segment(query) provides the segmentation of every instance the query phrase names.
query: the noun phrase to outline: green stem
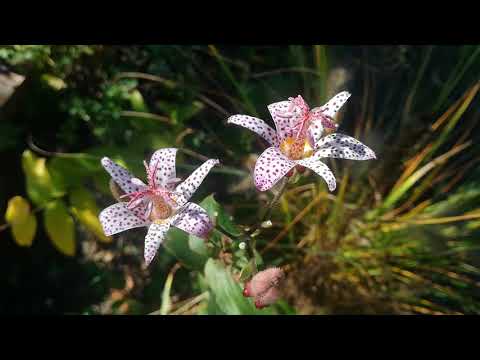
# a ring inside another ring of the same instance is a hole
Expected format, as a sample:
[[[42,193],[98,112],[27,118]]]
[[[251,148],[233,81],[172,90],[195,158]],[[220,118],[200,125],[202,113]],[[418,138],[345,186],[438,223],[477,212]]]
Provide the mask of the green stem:
[[[279,191],[276,193],[268,205],[265,212],[261,217],[258,224],[253,228],[249,235],[249,241],[248,241],[254,269],[253,274],[257,273],[258,269],[256,261],[256,238],[260,233],[261,229],[261,225],[264,221],[268,220],[275,205],[283,194],[287,186],[290,179],[285,177],[281,180],[282,182]]]

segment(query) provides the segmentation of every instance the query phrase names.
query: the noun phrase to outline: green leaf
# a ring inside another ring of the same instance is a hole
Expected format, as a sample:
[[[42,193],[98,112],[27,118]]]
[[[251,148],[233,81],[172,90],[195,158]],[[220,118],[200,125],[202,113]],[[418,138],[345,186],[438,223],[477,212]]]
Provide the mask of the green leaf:
[[[111,243],[112,238],[105,235],[98,217],[100,211],[97,206],[94,197],[90,192],[83,188],[74,188],[70,194],[70,203],[72,206],[71,210],[74,216],[101,241],[107,243]]]
[[[44,223],[47,233],[53,244],[59,251],[68,256],[75,256],[75,241],[74,222],[68,211],[66,206],[63,201],[59,200],[48,205],[45,210],[44,215]]]
[[[189,238],[188,234],[180,230],[175,228],[171,228],[167,234],[167,238],[163,244],[165,249],[184,265],[188,268],[195,270],[203,270],[204,265],[208,258],[205,256],[193,251],[192,250],[189,245]]]
[[[42,205],[52,199],[64,195],[64,188],[59,184],[54,184],[46,165],[46,159],[37,157],[29,150],[25,150],[22,156],[22,165],[26,178],[27,192],[31,200],[38,205]]]
[[[174,273],[175,272],[170,272],[167,277],[162,293],[162,298],[160,310],[160,315],[167,315],[169,312],[171,308],[171,303],[170,294],[173,281]]]
[[[216,201],[213,194],[211,194],[202,201],[199,205],[206,210],[212,220],[225,231],[231,235],[235,237],[242,235],[242,233],[235,224],[231,218],[231,216],[226,213],[222,206]]]
[[[148,112],[149,110],[145,103],[144,99],[141,93],[136,89],[130,93],[130,97],[129,98],[132,108],[134,111],[143,112]]]
[[[222,311],[215,301],[215,300],[214,296],[210,296],[207,304],[206,315],[228,315]]]
[[[297,314],[295,308],[289,305],[285,300],[281,299],[277,301],[274,306],[278,309],[280,315],[295,315]]]
[[[206,246],[205,240],[194,235],[190,234],[189,236],[188,243],[190,249],[194,252],[202,256],[208,257],[208,250]]]
[[[36,217],[31,212],[22,223],[15,222],[11,226],[11,230],[15,241],[19,246],[30,247],[34,239],[37,227],[37,222]]]
[[[214,302],[223,313],[230,315],[253,314],[267,314],[271,313],[271,309],[257,310],[251,301],[243,296],[241,287],[232,277],[229,271],[218,261],[210,258],[205,265],[205,274],[206,280],[211,290],[211,293],[214,297]]]
[[[101,172],[102,170],[99,158],[86,154],[77,154],[78,156],[71,158],[62,158],[58,157],[51,160],[48,165],[48,168],[55,186],[64,188],[70,186],[81,186],[83,183],[85,178]]]

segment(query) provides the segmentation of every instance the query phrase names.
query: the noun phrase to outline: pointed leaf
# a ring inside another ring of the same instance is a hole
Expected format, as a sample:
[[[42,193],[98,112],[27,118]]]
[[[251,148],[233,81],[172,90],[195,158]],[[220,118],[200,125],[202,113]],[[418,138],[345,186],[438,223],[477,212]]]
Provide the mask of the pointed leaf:
[[[46,158],[39,158],[29,150],[25,150],[22,156],[22,165],[26,178],[27,192],[31,200],[38,205],[41,205],[56,197],[62,196],[64,193],[63,188],[58,184],[54,184],[46,165]]]
[[[212,220],[219,226],[224,230],[231,235],[235,237],[242,235],[242,233],[235,224],[228,213],[224,209],[215,199],[213,194],[211,194],[202,201],[199,205],[206,210]]]
[[[37,221],[35,216],[31,212],[26,218],[24,222],[20,223],[16,222],[11,225],[11,230],[15,241],[19,246],[30,247],[34,239],[37,227]]]
[[[75,256],[75,241],[74,222],[67,209],[63,201],[59,200],[48,205],[45,210],[44,215],[44,223],[47,233],[53,244],[59,251],[68,256]]]
[[[13,196],[8,202],[7,208],[5,216],[6,221],[10,224],[20,224],[26,222],[30,214],[30,205],[27,200],[20,196]]]
[[[272,313],[271,309],[257,310],[251,301],[243,296],[241,287],[232,277],[230,273],[220,262],[210,258],[205,265],[205,274],[206,280],[211,290],[215,303],[223,313],[231,315],[254,314],[268,314]]]
[[[70,194],[70,203],[72,206],[71,210],[75,217],[102,242],[110,243],[112,241],[112,237],[105,236],[100,222],[98,218],[100,211],[97,206],[94,198],[90,192],[83,188],[74,188]]]
[[[163,244],[164,248],[178,260],[184,265],[189,268],[195,270],[202,270],[207,259],[207,257],[196,252],[192,251],[189,245],[189,236],[185,232],[173,227],[168,231],[166,239]]]

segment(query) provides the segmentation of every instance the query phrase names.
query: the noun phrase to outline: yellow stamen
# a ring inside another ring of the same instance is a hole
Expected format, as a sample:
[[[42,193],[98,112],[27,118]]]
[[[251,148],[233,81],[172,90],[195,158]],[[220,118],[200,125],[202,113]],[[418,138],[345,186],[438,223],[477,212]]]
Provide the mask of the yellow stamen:
[[[313,153],[313,149],[307,140],[298,141],[292,137],[287,137],[280,145],[280,151],[290,159],[295,160],[303,159],[312,155]]]

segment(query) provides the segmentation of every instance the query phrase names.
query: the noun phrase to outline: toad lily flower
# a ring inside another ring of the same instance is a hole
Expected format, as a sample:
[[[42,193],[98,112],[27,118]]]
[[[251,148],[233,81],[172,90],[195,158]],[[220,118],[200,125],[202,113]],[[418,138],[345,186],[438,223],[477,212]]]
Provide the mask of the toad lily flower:
[[[173,148],[166,148],[156,151],[148,164],[144,162],[148,180],[148,186],[139,179],[134,177],[124,168],[105,157],[101,161],[102,165],[111,176],[115,182],[125,193],[121,198],[125,198],[129,201],[119,202],[103,210],[99,216],[105,235],[110,236],[129,229],[146,226],[148,230],[145,240],[144,258],[148,266],[152,260],[171,225],[199,237],[206,238],[213,225],[206,211],[198,205],[188,201],[214,165],[220,162],[215,159],[210,159],[197,168],[185,181],[176,186],[180,179],[176,178],[175,162],[177,149]]]
[[[342,105],[349,99],[350,93],[343,91],[336,95],[323,106],[310,109],[301,96],[268,105],[268,109],[275,123],[276,131],[260,119],[246,115],[235,115],[230,117],[227,122],[245,127],[263,137],[271,146],[260,155],[256,163],[254,171],[254,179],[256,187],[261,191],[265,191],[269,189],[285,176],[297,165],[309,168],[322,177],[326,182],[330,191],[336,190],[336,181],[332,171],[319,159],[329,157],[356,160],[365,160],[376,158],[374,153],[371,149],[352,137],[339,133],[335,133],[322,137],[325,128],[336,129],[337,125],[333,122],[333,118]]]

